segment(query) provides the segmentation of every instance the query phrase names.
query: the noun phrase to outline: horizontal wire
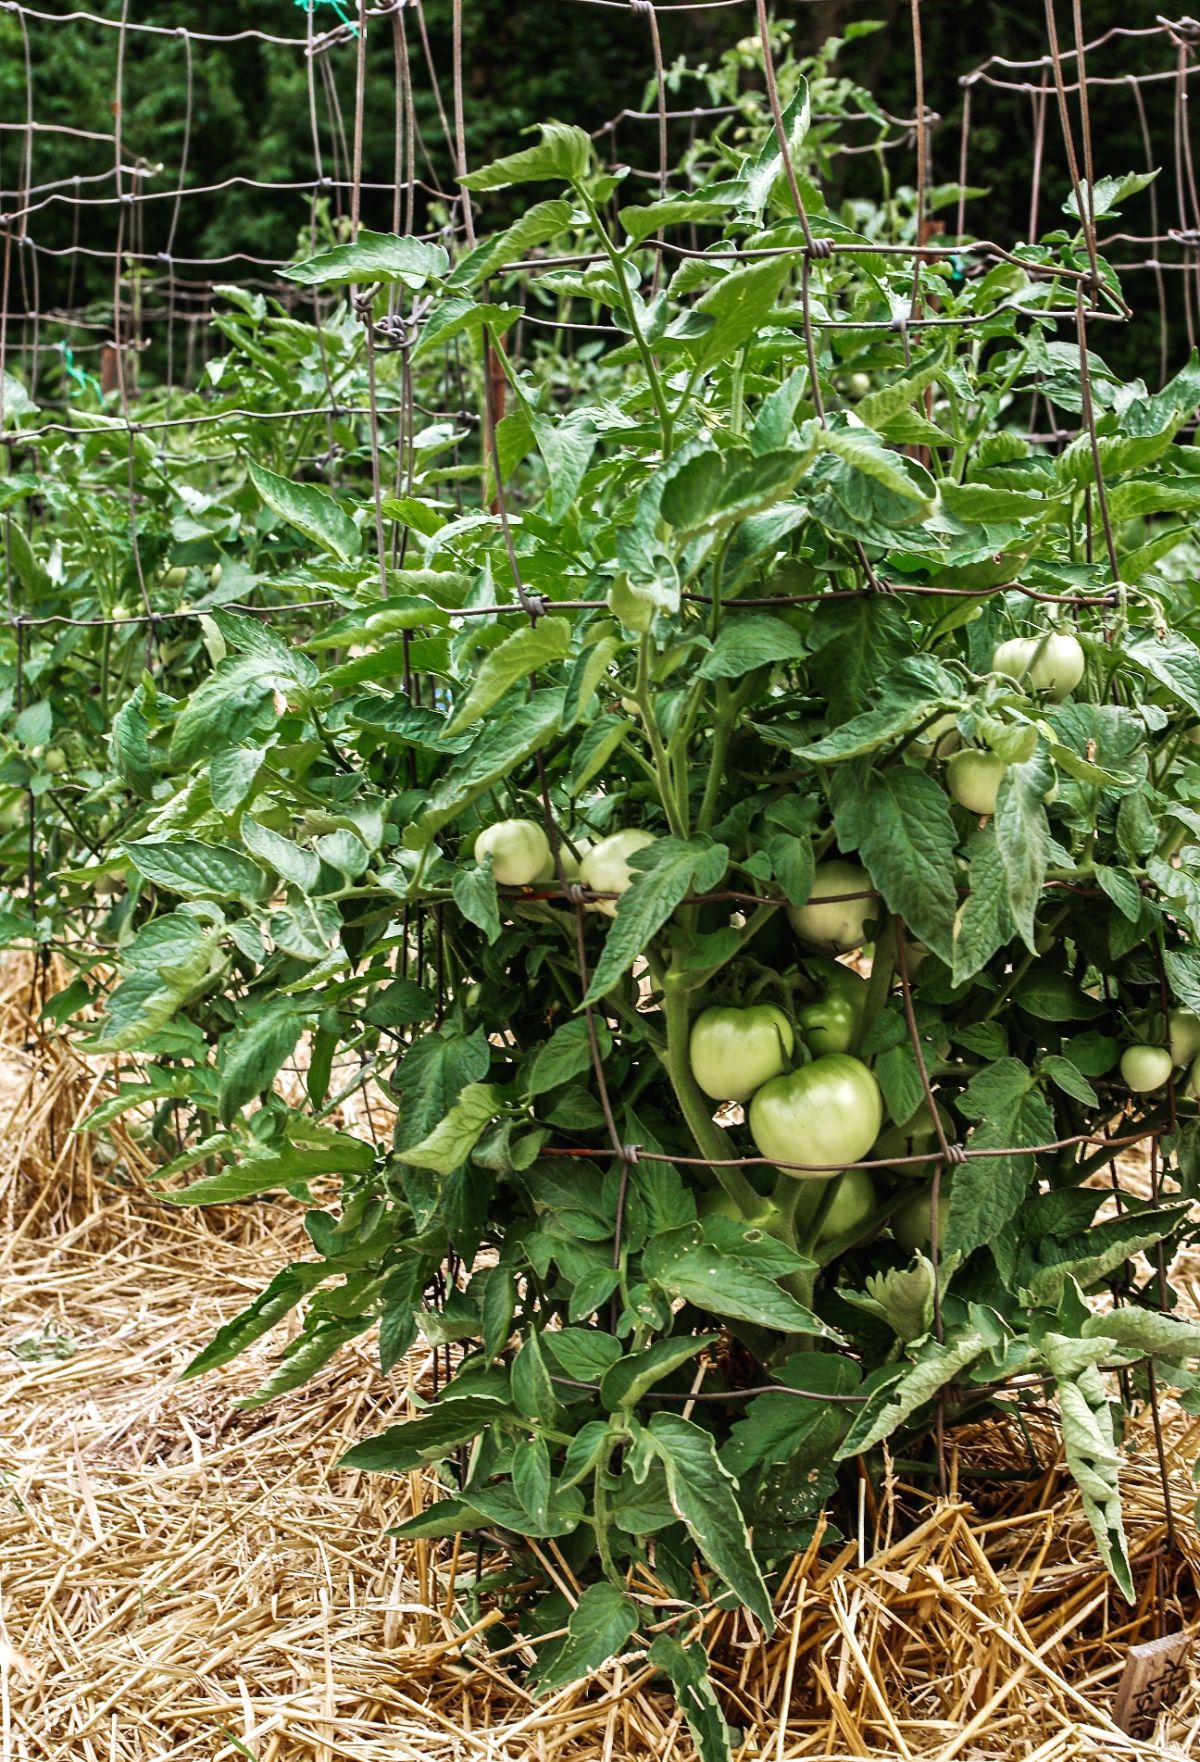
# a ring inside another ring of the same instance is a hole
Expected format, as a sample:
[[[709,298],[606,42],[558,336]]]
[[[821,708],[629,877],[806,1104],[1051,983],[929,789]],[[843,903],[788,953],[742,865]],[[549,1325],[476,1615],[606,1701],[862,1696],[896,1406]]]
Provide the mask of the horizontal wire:
[[[1042,1155],[1087,1144],[1118,1149],[1160,1138],[1168,1134],[1170,1127],[1164,1123],[1130,1135],[1117,1138],[1100,1137],[1090,1133],[1075,1134],[1050,1142],[1027,1145],[979,1149],[959,1145],[950,1147],[958,1151],[958,1157],[949,1160],[980,1160],[1002,1157]],[[765,1156],[726,1158],[695,1156],[645,1149],[638,1145],[628,1145],[616,1160],[643,1161],[713,1169],[727,1168],[770,1167],[793,1171],[798,1174],[829,1174],[830,1164],[811,1165]],[[852,1169],[875,1170],[918,1164],[944,1163],[948,1160],[939,1149],[917,1155],[858,1161],[844,1164],[836,1172]],[[541,1146],[539,1156],[588,1159],[600,1162],[612,1160],[616,1154],[612,1145],[600,1147]]]
[[[113,19],[81,10],[58,14],[47,13],[28,6],[21,0],[0,0],[0,12],[32,19],[44,24],[61,25],[84,22],[115,31],[182,39],[218,45],[257,41],[274,46],[296,48],[306,52],[346,39],[346,26],[341,26],[312,36],[285,37],[251,27],[232,33],[205,32],[182,26],[172,27],[154,25],[130,19]],[[404,0],[366,10],[365,17],[368,21],[387,18],[403,6]]]

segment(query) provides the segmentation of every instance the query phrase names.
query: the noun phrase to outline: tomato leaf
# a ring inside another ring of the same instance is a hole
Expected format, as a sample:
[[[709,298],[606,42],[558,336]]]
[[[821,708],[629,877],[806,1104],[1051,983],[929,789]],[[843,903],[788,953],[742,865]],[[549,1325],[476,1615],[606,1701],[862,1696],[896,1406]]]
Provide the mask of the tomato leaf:
[[[589,1586],[583,1591],[569,1618],[567,1638],[555,1650],[543,1649],[540,1662],[531,1679],[535,1692],[543,1694],[583,1679],[622,1651],[639,1626],[639,1612],[636,1604],[613,1584],[601,1582]]]
[[[879,888],[890,911],[900,914],[915,934],[949,965],[953,958],[953,930],[958,901],[954,885],[956,836],[947,796],[927,772],[903,767],[868,775],[864,792],[856,804],[856,834],[842,840],[844,849],[858,849],[875,885]]]
[[[280,518],[322,549],[347,562],[358,556],[362,546],[361,535],[354,523],[331,496],[311,485],[294,483],[250,461],[247,468],[250,479],[261,498]]]
[[[629,968],[691,890],[702,892],[716,886],[726,871],[729,850],[704,836],[685,841],[674,837],[662,837],[632,856],[631,865],[636,871],[632,883],[620,898],[601,956],[586,993],[585,1002],[599,1002]]]
[[[218,1089],[218,1114],[223,1124],[228,1126],[245,1105],[271,1086],[278,1072],[295,1047],[303,1028],[303,1020],[286,1001],[266,1009],[257,1019],[238,1029],[223,1042],[223,1063]]]
[[[1043,880],[1049,857],[1050,836],[1043,798],[1053,781],[1053,770],[1043,755],[1037,754],[1025,763],[1007,765],[997,795],[995,821],[996,847],[1006,879],[1009,909],[1016,929],[1031,952],[1036,952],[1034,915],[1041,901]]]
[[[973,1157],[954,1172],[944,1250],[966,1255],[986,1242],[1016,1216],[1035,1172],[1034,1157],[1020,1153],[1022,1146],[1054,1141],[1057,1136],[1053,1115],[1031,1071],[1019,1059],[1009,1057],[995,1062],[971,1080],[958,1103],[965,1116],[983,1122],[970,1133],[969,1149],[997,1153]]]
[[[442,1120],[423,1138],[393,1152],[397,1160],[447,1176],[465,1161],[487,1127],[504,1106],[502,1095],[492,1084],[468,1083]]]
[[[752,1550],[746,1525],[735,1496],[736,1482],[719,1460],[712,1434],[680,1416],[661,1412],[654,1415],[647,1428],[665,1469],[670,1502],[678,1517],[687,1527],[701,1553],[738,1598],[758,1619],[768,1636],[774,1628],[774,1617],[770,1599]]]

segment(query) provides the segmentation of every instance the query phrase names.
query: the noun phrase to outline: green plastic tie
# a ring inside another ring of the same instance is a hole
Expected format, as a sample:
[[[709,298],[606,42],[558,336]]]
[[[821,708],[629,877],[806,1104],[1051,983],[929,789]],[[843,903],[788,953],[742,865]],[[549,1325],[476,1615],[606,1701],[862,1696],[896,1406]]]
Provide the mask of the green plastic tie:
[[[357,37],[358,33],[357,26],[348,16],[340,0],[294,0],[294,4],[307,12],[311,15],[317,5],[327,4],[332,5],[339,19],[349,30],[352,36]]]
[[[64,367],[68,377],[76,386],[85,391],[92,387],[99,393],[101,389],[100,381],[79,367],[76,363],[73,349],[65,343],[58,344],[62,356]]]

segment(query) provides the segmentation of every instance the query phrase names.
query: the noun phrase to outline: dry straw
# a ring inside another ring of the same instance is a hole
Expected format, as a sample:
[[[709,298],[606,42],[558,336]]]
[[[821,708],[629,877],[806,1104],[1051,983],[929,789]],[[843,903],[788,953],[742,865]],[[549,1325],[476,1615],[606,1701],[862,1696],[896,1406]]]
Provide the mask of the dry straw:
[[[535,1703],[520,1685],[532,1649],[501,1632],[502,1613],[470,1603],[474,1548],[393,1542],[382,1532],[434,1492],[419,1476],[400,1483],[336,1469],[346,1444],[396,1418],[428,1370],[419,1355],[385,1381],[366,1346],[346,1350],[311,1386],[262,1411],[235,1409],[280,1349],[278,1336],[213,1378],[181,1385],[175,1379],[189,1356],[305,1243],[294,1204],[260,1201],[192,1214],[165,1207],[146,1186],[147,1158],[128,1138],[101,1147],[70,1129],[110,1080],[31,1028],[29,974],[9,969],[0,988],[0,1108],[4,1114],[0,1270],[0,1762],[221,1762],[246,1755],[258,1762],[448,1762],[483,1757],[502,1762],[683,1762],[692,1749],[676,1708],[632,1653],[582,1684]],[[812,1547],[777,1584],[778,1630],[767,1644],[740,1612],[707,1612],[726,1716],[741,1732],[743,1758],[916,1758],[931,1762],[1083,1762],[1194,1757],[1200,1749],[1200,1684],[1173,1698],[1149,1740],[1127,1738],[1110,1715],[1128,1646],[1157,1636],[1162,1620],[1155,1580],[1165,1585],[1165,1625],[1200,1627],[1200,1544],[1191,1515],[1197,1426],[1166,1415],[1177,1552],[1170,1558],[1150,1427],[1135,1428],[1124,1489],[1139,1603],[1130,1611],[1098,1567],[1091,1531],[1062,1472],[1048,1415],[1022,1436],[995,1424],[958,1435],[949,1498],[941,1503],[895,1476],[881,1501],[862,1495],[857,1535]],[[570,1596],[577,1588],[551,1542],[544,1562]]]

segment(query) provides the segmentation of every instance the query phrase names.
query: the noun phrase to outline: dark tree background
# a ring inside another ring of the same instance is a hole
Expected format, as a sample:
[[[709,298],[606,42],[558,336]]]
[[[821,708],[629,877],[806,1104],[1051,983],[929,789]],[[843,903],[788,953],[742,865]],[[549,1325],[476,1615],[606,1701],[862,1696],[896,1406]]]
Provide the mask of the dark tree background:
[[[516,146],[521,128],[546,117],[569,118],[592,130],[623,109],[651,102],[649,32],[634,11],[553,0],[465,0],[467,151],[473,164]],[[192,43],[193,115],[187,183],[195,188],[242,175],[279,183],[312,179],[314,155],[303,54],[252,42],[220,46]],[[48,124],[111,133],[118,33],[94,25],[25,20],[35,119],[32,184],[104,172],[112,150],[102,142],[45,132]],[[962,74],[992,54],[1024,59],[1045,53],[1045,20],[1039,0],[925,0],[921,8],[928,102],[942,119],[933,137],[933,177],[943,183],[957,177]],[[839,65],[896,114],[912,115],[914,81],[909,0],[780,0],[775,13],[793,24],[798,53],[807,53],[852,22],[877,18],[883,28],[848,45]],[[1009,240],[1027,236],[1034,134],[1028,97],[975,88],[970,180],[989,189],[967,212],[972,231]],[[125,46],[124,161],[161,168],[143,188],[172,191],[183,145],[187,63],[183,39],[131,33]],[[310,218],[310,197],[303,191],[269,193],[236,186],[185,200],[174,244],[175,257],[210,258],[237,251],[268,258],[289,257]],[[134,13],[143,22],[223,33],[254,27],[302,36],[305,12],[280,0],[272,8],[242,0],[154,0]],[[713,62],[723,49],[755,29],[750,0],[742,7],[660,16],[665,64]],[[0,14],[0,186],[18,187],[26,103],[25,42],[19,17]],[[394,81],[386,21],[372,26],[365,154],[367,178],[386,181],[393,165]],[[1099,172],[1145,169],[1147,155],[1130,89],[1124,83],[1098,91],[1092,103]],[[112,250],[117,210],[56,201],[33,216],[29,229],[42,246]],[[110,271],[96,258],[39,256],[38,304],[44,309],[108,299]],[[426,178],[447,188],[451,169],[413,8],[405,10]],[[1154,162],[1167,166],[1159,193],[1165,224],[1178,224],[1173,171],[1173,86],[1168,82],[1145,88]],[[1117,76],[1171,66],[1172,49],[1159,37],[1134,44],[1119,41],[1094,53],[1088,71]],[[1053,227],[1067,187],[1057,117],[1050,107],[1039,226]],[[429,46],[449,106],[451,0],[424,0]],[[1154,23],[1120,0],[1083,0],[1090,39],[1119,23]],[[166,245],[173,203],[165,200],[142,206],[140,248],[154,254]],[[347,43],[329,57],[348,136],[353,112],[354,47]],[[620,157],[649,166],[656,153],[653,127],[626,122],[617,138]],[[339,150],[317,82],[324,170],[333,171]],[[375,193],[363,203],[367,224],[390,227],[391,199]],[[1140,196],[1122,219],[1131,231],[1149,232],[1148,197]],[[1135,303],[1149,306],[1154,291],[1140,272],[1129,287]],[[337,22],[332,0],[317,0],[316,30]],[[865,161],[845,161],[849,189],[871,170]],[[1071,42],[1069,5],[1057,0],[1063,44]],[[112,195],[112,181],[80,184],[81,195]],[[246,279],[247,266],[230,263],[214,279]],[[702,101],[702,87],[689,81],[679,102]],[[73,0],[42,0],[44,8],[66,15]],[[119,17],[120,0],[96,0],[97,10]]]

